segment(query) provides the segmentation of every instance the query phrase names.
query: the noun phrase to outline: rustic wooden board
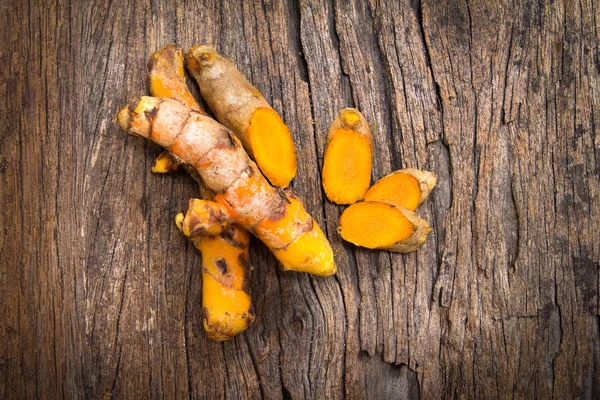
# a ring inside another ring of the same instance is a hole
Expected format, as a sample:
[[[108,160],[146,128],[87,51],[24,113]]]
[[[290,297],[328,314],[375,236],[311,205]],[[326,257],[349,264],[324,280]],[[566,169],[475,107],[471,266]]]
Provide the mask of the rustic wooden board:
[[[318,1],[314,0],[258,1],[2,1],[0,10],[0,191],[0,398],[342,398],[466,398],[597,398],[600,391],[600,306],[598,297],[600,250],[600,5],[598,0],[504,1]],[[207,341],[202,328],[199,255],[177,231],[172,219],[198,191],[193,181],[182,172],[171,176],[154,176],[149,169],[160,148],[122,133],[114,122],[115,113],[129,100],[147,92],[144,64],[151,53],[171,41],[186,47],[203,42],[213,44],[239,66],[292,128],[300,157],[299,175],[292,184],[332,240],[340,273],[327,279],[278,271],[274,259],[258,241],[252,244],[252,287],[258,319],[248,332],[223,345]],[[360,108],[372,124],[375,150],[374,179],[401,167],[421,167],[438,173],[439,185],[419,212],[434,228],[427,244],[417,254],[401,255],[357,249],[341,241],[336,229],[341,208],[324,201],[319,175],[326,129],[338,111],[347,105]]]

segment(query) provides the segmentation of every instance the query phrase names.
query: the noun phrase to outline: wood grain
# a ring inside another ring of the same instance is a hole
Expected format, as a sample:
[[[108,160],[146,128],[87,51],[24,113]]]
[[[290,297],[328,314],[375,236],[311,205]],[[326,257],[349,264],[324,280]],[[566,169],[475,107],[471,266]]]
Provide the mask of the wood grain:
[[[509,1],[472,0],[264,1],[0,1],[0,189],[0,398],[598,398],[600,391],[600,134],[600,5],[597,0]],[[249,331],[222,345],[207,341],[202,326],[199,254],[176,230],[172,218],[198,190],[184,172],[169,176],[151,175],[150,167],[160,148],[122,133],[115,123],[115,112],[129,100],[147,92],[144,64],[151,53],[171,41],[186,47],[209,42],[234,61],[290,125],[300,157],[299,174],[292,184],[331,240],[340,270],[336,277],[320,278],[279,271],[272,255],[257,241],[252,242],[252,290],[258,318]],[[420,167],[438,173],[438,186],[419,212],[434,228],[426,245],[417,253],[402,255],[358,249],[342,241],[336,230],[342,208],[324,200],[319,174],[327,128],[341,107],[358,107],[372,124],[375,154],[373,180],[401,167]]]

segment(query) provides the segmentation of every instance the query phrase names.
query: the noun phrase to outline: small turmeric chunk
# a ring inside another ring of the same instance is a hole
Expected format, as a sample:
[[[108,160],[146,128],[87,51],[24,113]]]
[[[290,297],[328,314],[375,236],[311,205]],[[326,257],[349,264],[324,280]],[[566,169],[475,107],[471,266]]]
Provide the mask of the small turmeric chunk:
[[[198,199],[190,199],[189,203],[189,207],[182,224],[182,231],[186,236],[191,237],[213,236],[221,234],[223,230],[227,227],[229,223],[225,213],[219,204],[213,201]],[[179,214],[176,217],[176,224],[179,226],[180,219]]]
[[[377,181],[364,195],[364,200],[369,201],[377,201],[408,209],[414,211],[427,197],[436,184],[437,178],[435,174],[427,171],[423,171],[411,168],[407,168],[393,172]]]
[[[337,204],[352,204],[361,198],[369,187],[371,177],[372,161],[372,140],[370,130],[367,122],[363,115],[357,109],[345,108],[332,124],[328,133],[322,175],[323,186],[328,199]]]
[[[427,222],[408,209],[380,202],[362,201],[350,206],[342,213],[338,230],[343,239],[356,245],[372,249],[381,249],[404,253],[414,251],[426,241],[427,234],[431,230]]]
[[[218,121],[233,131],[242,143],[245,149],[272,185],[284,188],[287,187],[296,174],[297,168],[296,153],[291,133],[281,118],[256,88],[252,86],[232,62],[223,57],[209,46],[193,46],[186,55],[187,68],[198,84],[203,98],[215,114]]]
[[[154,166],[151,169],[153,173],[169,173],[174,172],[178,170],[181,164],[171,155],[169,151],[165,150],[156,158]]]

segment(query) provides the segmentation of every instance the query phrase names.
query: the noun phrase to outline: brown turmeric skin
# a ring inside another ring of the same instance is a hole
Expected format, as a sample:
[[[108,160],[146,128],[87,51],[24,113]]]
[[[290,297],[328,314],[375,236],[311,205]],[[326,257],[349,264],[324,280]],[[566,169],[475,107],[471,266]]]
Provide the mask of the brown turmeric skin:
[[[286,270],[301,271],[323,276],[333,275],[336,270],[332,250],[327,239],[319,227],[306,212],[299,199],[271,186],[261,173],[255,163],[251,161],[238,140],[228,129],[206,116],[196,112],[179,102],[165,98],[143,97],[138,101],[120,111],[118,117],[122,129],[129,133],[150,139],[169,150],[198,173],[205,185],[215,193],[214,201],[219,204],[228,218],[251,232],[267,245]]]
[[[198,84],[203,98],[217,117],[218,121],[233,131],[262,172],[272,185],[284,188],[287,187],[296,174],[297,169],[295,148],[290,131],[281,118],[256,88],[252,86],[232,62],[223,57],[213,49],[207,46],[193,46],[186,55],[187,68]]]
[[[217,225],[210,223],[215,217],[213,208],[205,207],[202,214],[196,214],[196,229],[201,230],[202,226],[207,227],[203,235],[198,235],[193,242],[202,255],[202,284],[203,322],[208,338],[217,341],[228,340],[247,329],[255,319],[251,303],[247,274],[251,268],[248,258],[250,238],[248,232],[236,225]],[[173,44],[169,44],[152,55],[147,67],[151,95],[177,100],[199,113],[205,114],[187,87],[184,75],[182,50]],[[173,172],[183,163],[166,149],[157,159],[152,171],[159,173]],[[206,198],[212,198],[212,193],[201,186],[201,195]]]
[[[371,178],[372,160],[372,142],[371,133],[367,122],[363,115],[357,109],[347,108],[340,112],[339,116],[335,119],[330,128],[327,137],[322,176],[323,187],[329,200],[338,204],[352,204],[361,198],[369,187]]]

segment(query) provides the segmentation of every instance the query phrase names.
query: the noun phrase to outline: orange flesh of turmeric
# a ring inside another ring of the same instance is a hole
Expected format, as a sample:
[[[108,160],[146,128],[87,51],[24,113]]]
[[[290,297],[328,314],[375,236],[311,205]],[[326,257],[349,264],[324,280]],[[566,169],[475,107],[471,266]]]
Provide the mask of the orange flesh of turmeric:
[[[372,157],[371,146],[368,139],[356,131],[347,129],[338,129],[329,143],[324,157],[323,176],[323,184],[326,195],[332,201],[338,204],[352,204],[361,198],[369,187],[371,174],[371,162]]]
[[[366,120],[360,111],[352,108],[347,108],[341,111],[331,125],[328,132],[322,174],[323,187],[329,200],[338,204],[352,204],[361,198],[367,190],[370,183],[372,163],[372,142],[370,130]]]
[[[371,201],[378,201],[406,208],[414,212],[419,204],[421,193],[419,182],[412,175],[405,173],[396,173],[383,178],[376,182],[364,195],[364,200]]]
[[[233,289],[227,286],[223,285],[210,274],[202,272],[202,282],[203,292],[202,299],[204,314],[204,326],[209,338],[216,341],[221,341],[230,339],[234,336],[247,329],[254,319],[254,316],[251,309],[251,299],[249,295],[243,291],[238,289]]]
[[[283,187],[287,187],[296,174],[297,167],[295,149],[291,134],[288,128],[277,113],[273,109],[267,108],[258,108],[253,112],[248,129],[248,135],[253,154],[256,162],[265,176],[274,186]]]
[[[340,218],[340,235],[347,241],[356,245],[372,249],[388,246],[405,239],[411,236],[414,231],[414,226],[404,215],[401,211],[394,206],[378,202],[370,202],[366,201],[353,204],[344,211]]]

